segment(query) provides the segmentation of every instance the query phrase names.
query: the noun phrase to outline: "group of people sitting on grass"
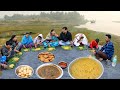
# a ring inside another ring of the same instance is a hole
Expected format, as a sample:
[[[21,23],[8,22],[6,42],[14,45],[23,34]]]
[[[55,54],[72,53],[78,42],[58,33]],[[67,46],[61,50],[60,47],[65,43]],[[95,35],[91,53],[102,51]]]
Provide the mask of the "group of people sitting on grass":
[[[44,39],[42,34],[40,34],[33,40],[31,35],[30,33],[26,33],[22,38],[21,42],[18,42],[17,37],[16,35],[11,35],[13,36],[9,39],[11,40],[6,41],[6,44],[2,46],[1,51],[0,58],[4,57],[2,56],[6,57],[6,61],[4,63],[0,63],[0,66],[4,68],[6,67],[7,63],[11,57],[12,58],[16,53],[18,53],[24,48],[30,48],[34,47],[36,48],[40,46],[44,46],[44,48],[51,47],[64,46],[62,45],[66,46],[68,45],[72,47],[75,46],[88,46],[88,48],[95,49],[94,55],[95,55],[97,59],[101,61],[102,60],[107,60],[109,63],[112,57],[113,57],[114,51],[114,46],[111,40],[111,36],[110,34],[106,34],[105,38],[106,42],[104,46],[103,46],[100,50],[98,46],[99,44],[99,39],[92,40],[88,45],[88,40],[86,36],[84,35],[86,34],[80,33],[76,34],[74,40],[72,40],[72,35],[68,29],[67,27],[63,27],[61,32],[60,35],[56,34],[55,30],[53,28],[48,34],[45,39]]]

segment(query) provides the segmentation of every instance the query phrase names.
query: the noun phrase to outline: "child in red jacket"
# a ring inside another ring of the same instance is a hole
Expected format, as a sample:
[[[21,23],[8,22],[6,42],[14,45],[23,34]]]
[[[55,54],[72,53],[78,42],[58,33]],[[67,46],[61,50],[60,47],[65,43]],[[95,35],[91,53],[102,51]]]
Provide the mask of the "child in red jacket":
[[[92,40],[90,43],[89,48],[94,49],[92,48],[97,49],[98,49],[98,47],[99,39],[94,39],[96,40]]]

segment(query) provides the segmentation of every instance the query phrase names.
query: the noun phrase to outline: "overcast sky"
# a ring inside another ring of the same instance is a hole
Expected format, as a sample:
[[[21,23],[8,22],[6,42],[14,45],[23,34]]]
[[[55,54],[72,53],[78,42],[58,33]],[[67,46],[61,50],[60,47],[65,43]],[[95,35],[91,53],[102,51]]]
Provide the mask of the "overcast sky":
[[[90,19],[101,20],[107,20],[111,21],[116,20],[120,21],[120,11],[80,11],[79,10],[80,14],[84,15],[86,19]],[[28,15],[33,14],[40,14],[41,11],[0,11],[0,18],[3,18],[5,14],[6,15],[9,15],[10,16],[14,14],[26,14],[24,15],[30,14]]]

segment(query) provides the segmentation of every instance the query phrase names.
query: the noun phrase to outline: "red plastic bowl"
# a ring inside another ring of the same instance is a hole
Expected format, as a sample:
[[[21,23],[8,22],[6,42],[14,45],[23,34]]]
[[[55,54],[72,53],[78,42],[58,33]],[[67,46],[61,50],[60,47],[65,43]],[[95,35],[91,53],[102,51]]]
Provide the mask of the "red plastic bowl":
[[[62,61],[57,64],[63,69],[65,69],[67,66],[67,62]]]

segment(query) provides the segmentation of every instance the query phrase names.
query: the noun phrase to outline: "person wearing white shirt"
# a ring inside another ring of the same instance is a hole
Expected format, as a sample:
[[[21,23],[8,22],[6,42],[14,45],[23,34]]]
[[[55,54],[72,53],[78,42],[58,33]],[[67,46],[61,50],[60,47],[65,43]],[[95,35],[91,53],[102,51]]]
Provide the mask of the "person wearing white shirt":
[[[79,33],[75,35],[75,39],[73,41],[74,45],[77,46],[81,46],[88,45],[88,41],[85,35],[81,33]]]
[[[43,45],[42,43],[44,40],[43,36],[44,35],[40,34],[34,39],[35,48],[40,47],[38,46]]]

